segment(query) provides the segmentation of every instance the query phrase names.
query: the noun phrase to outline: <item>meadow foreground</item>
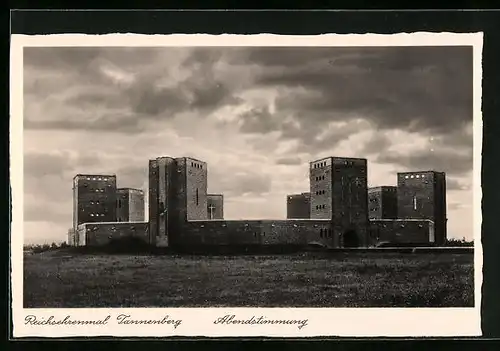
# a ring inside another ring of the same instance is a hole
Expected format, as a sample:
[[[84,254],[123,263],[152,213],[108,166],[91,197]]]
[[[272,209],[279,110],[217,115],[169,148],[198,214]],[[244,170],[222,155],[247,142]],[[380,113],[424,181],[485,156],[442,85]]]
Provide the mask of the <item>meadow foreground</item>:
[[[224,306],[241,307],[472,307],[474,303],[473,254],[439,253],[421,253],[417,254],[397,253],[341,253],[326,255],[309,254],[241,256],[109,255],[86,255],[61,250],[24,255],[24,308],[144,307],[220,307]]]

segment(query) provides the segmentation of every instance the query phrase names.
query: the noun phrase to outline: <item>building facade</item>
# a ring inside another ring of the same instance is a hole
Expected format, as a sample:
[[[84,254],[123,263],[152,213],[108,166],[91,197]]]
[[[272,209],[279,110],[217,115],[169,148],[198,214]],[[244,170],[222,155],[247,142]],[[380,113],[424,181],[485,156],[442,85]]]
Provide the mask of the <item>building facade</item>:
[[[145,212],[144,193],[141,189],[127,188],[118,188],[117,191],[117,205],[116,203],[117,211],[117,222],[140,222],[144,221]]]
[[[92,175],[78,174],[73,179],[73,228],[76,229],[79,224],[95,222],[116,222],[116,176],[103,174],[97,175]]]
[[[409,244],[413,245],[418,244],[435,244],[435,239],[434,224],[431,220],[423,219],[375,219],[370,221],[370,225],[369,229],[370,245],[375,246],[382,244]]]
[[[170,236],[171,232],[179,233],[181,225],[186,221],[193,220],[208,220],[207,179],[207,163],[195,159],[186,157],[181,158],[161,157],[149,162],[149,204],[150,242],[158,246],[171,246],[179,236]]]
[[[208,219],[213,220],[220,220],[224,219],[224,198],[222,194],[208,194],[207,197],[207,207]]]
[[[168,157],[160,157],[149,161],[149,243],[153,245],[162,246],[169,246],[170,232],[169,228],[174,229],[177,220],[175,210],[177,206],[176,192],[175,192],[177,181],[180,176],[178,174],[177,165],[174,158]]]
[[[103,222],[101,223],[86,223],[80,224],[75,232],[74,246],[102,246],[107,245],[114,241],[123,238],[136,238],[146,243],[149,242],[149,222]]]
[[[160,157],[149,161],[149,221],[144,223],[144,195],[137,189],[116,189],[116,177],[103,175],[77,175],[74,180],[74,232],[68,232],[68,242],[73,245],[104,245],[122,237],[132,237],[141,239],[154,246],[185,248],[200,246],[303,246],[313,244],[331,248],[366,247],[384,242],[421,244],[430,243],[441,245],[446,239],[446,186],[444,173],[434,172],[418,172],[398,173],[398,187],[380,187],[367,190],[367,159],[358,158],[328,157],[309,163],[310,192],[287,196],[287,220],[224,220],[224,203],[222,194],[207,194],[208,168],[205,162],[192,158]]]
[[[287,219],[310,219],[310,193],[308,192],[298,194],[293,194],[287,195]]]
[[[394,219],[398,218],[397,207],[398,209],[397,196],[397,186],[382,186],[378,187],[368,188],[368,203],[369,219]]]
[[[426,171],[418,172],[406,172],[397,174],[398,180],[398,217],[401,219],[428,219],[434,222],[435,240],[435,244],[442,245],[446,242],[447,238],[446,184],[446,177],[444,172]]]
[[[327,157],[310,163],[310,219],[329,219],[333,221],[335,236],[340,237],[340,247],[354,247],[368,245],[368,218],[367,177],[367,160],[362,158]]]

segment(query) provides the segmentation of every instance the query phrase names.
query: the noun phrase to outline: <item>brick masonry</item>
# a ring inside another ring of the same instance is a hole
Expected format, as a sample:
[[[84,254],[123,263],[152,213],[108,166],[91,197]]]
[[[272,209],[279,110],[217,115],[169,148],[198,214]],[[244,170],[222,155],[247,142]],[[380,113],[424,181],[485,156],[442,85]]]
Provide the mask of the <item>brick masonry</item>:
[[[340,246],[346,245],[345,239],[348,237],[353,246],[365,246],[368,242],[368,209],[367,186],[367,160],[360,158],[327,157],[310,163],[310,205],[311,219],[332,219],[334,223],[334,236],[340,240]]]
[[[435,228],[436,244],[441,245],[445,243],[447,237],[446,188],[445,172],[426,171],[424,172],[412,172],[398,173],[398,193],[397,197],[398,207],[398,217],[402,219],[429,219],[433,221]]]
[[[79,174],[74,177],[73,182],[73,228],[77,228],[78,224],[93,222],[116,222],[116,176],[103,174],[97,175],[85,175]]]
[[[229,221],[225,220],[208,220],[204,221],[191,221],[184,223],[183,228],[178,242],[180,246],[201,245],[299,245],[317,244],[329,247],[338,247],[339,241],[334,238],[331,220],[250,220],[246,221],[242,220]]]
[[[146,243],[149,242],[149,223],[145,222],[112,222],[108,223],[89,223],[81,224],[78,228],[79,235],[80,237],[78,241],[80,246],[100,246],[109,244],[113,240],[117,240],[123,238],[129,238],[131,237],[141,239]]]
[[[434,223],[430,220],[408,219],[375,219],[370,221],[369,236],[371,245],[376,245],[380,243],[394,243],[417,244],[433,244],[435,241]]]
[[[100,245],[116,238],[131,236],[141,238],[153,245],[186,247],[200,245],[305,245],[316,244],[334,248],[341,247],[363,247],[384,241],[421,243],[442,242],[442,228],[446,226],[446,187],[444,173],[428,172],[398,173],[398,191],[389,191],[386,197],[382,188],[376,197],[379,201],[376,218],[369,222],[369,206],[367,182],[367,160],[359,158],[345,158],[331,157],[311,162],[309,171],[310,193],[295,194],[289,205],[302,196],[300,207],[304,212],[295,216],[307,216],[311,218],[279,220],[223,220],[223,194],[207,194],[208,168],[205,162],[191,158],[160,157],[149,161],[149,223],[141,221],[130,223],[116,221],[116,176],[84,176],[85,184],[75,176],[75,218],[87,224],[76,223],[73,234],[68,233],[68,241],[76,245]],[[106,223],[92,223],[86,215],[90,209],[98,208],[94,202],[98,199],[100,205],[113,203],[114,212],[107,214],[111,221],[98,220]],[[208,207],[210,203],[220,204],[215,217],[220,218],[209,219]],[[401,220],[383,218],[394,215],[394,202],[399,207]],[[89,187],[109,189],[104,193],[88,191]],[[290,212],[301,212],[287,206],[290,218]],[[304,203],[309,204],[307,215]],[[397,192],[397,202],[393,199]]]
[[[117,222],[133,222],[144,221],[144,195],[143,191],[139,189],[127,188],[118,188],[117,191]]]
[[[397,208],[397,187],[393,186],[381,186],[368,189],[368,199],[369,201],[368,205],[369,219],[398,219]]]
[[[287,219],[310,219],[310,193],[306,192],[308,193],[294,194],[287,195]]]
[[[208,219],[207,206],[207,163],[191,158],[185,158],[184,161],[185,165],[182,169],[181,174],[183,177],[185,174],[185,188],[186,216],[187,220],[201,220]]]
[[[179,220],[179,213],[175,210],[178,208],[177,201],[178,179],[182,177],[178,176],[179,171],[175,159],[170,157],[161,157],[149,161],[149,229],[150,236],[149,243],[159,246],[168,246],[170,241],[170,231],[175,229],[176,224]]]
[[[224,219],[224,198],[222,194],[208,194],[207,197],[207,209],[208,219],[216,220],[220,220]]]

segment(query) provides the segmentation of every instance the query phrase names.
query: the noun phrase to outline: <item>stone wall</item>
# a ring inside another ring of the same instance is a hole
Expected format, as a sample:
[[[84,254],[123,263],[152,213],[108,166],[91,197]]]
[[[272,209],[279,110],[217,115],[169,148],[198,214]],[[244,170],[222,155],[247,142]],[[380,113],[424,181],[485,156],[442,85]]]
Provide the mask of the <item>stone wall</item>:
[[[370,220],[370,226],[369,230],[370,244],[374,246],[381,243],[408,244],[432,244],[435,242],[434,233],[434,223],[429,220],[407,219],[380,219],[376,220]]]
[[[145,207],[144,194],[142,190],[138,189],[129,189],[129,221],[134,222],[140,222],[144,221]]]
[[[222,194],[208,194],[207,197],[207,207],[208,219],[215,220],[220,220],[224,219],[224,208],[223,210],[224,202],[224,198]]]
[[[398,217],[404,219],[427,219],[431,220],[435,223],[436,235],[436,242],[441,245],[445,243],[446,239],[446,184],[445,173],[429,171],[423,172],[410,172],[398,173]]]
[[[75,231],[74,236],[75,234],[74,246],[86,246],[86,225],[88,224],[82,224],[78,225],[76,230]]]
[[[318,244],[330,247],[337,247],[339,241],[334,238],[333,229],[329,220],[239,220],[232,221],[220,220],[213,220],[203,221],[190,221],[185,223],[179,235],[179,245],[184,246],[219,245],[223,246],[227,245],[231,246],[244,245],[262,245],[266,246],[275,245],[298,245],[302,246],[310,244]]]
[[[116,175],[77,175],[74,180],[73,198],[74,204],[74,228],[82,223],[110,221],[116,221]]]
[[[149,227],[150,237],[149,241],[159,246],[168,246],[170,239],[170,230],[174,227],[179,215],[177,211],[178,207],[176,201],[177,182],[179,177],[177,175],[178,170],[177,165],[174,159],[170,157],[161,157],[149,161]]]
[[[207,208],[207,164],[204,162],[190,158],[186,158],[186,163],[184,171],[186,175],[186,198],[187,220],[203,220],[208,219]]]
[[[315,161],[310,163],[309,177],[310,185],[310,219],[332,219],[332,200],[333,194],[332,171],[332,158],[326,158],[321,160]]]
[[[333,209],[332,218],[335,224],[336,237],[341,238],[342,241],[341,246],[366,246],[368,242],[368,198],[367,175],[367,160],[355,158],[340,158],[332,157],[333,169]],[[350,244],[346,243],[349,238]]]
[[[368,189],[368,210],[370,219],[394,219],[398,218],[397,211],[397,187],[391,186],[381,186]]]
[[[116,206],[117,204],[116,214],[117,218],[116,219],[117,222],[128,222],[129,220],[129,194],[128,189],[117,189],[117,201]]]
[[[287,219],[309,219],[311,215],[310,214],[310,193],[303,193],[299,194],[293,194],[287,195]]]
[[[85,246],[101,246],[109,244],[112,240],[116,240],[122,238],[138,238],[142,240],[146,243],[149,243],[149,226],[148,222],[108,222],[106,223],[88,223],[82,224],[80,230],[81,236],[83,236],[85,241]]]
[[[69,227],[67,237],[68,235],[67,244],[70,246],[76,246],[76,237],[75,233],[76,229],[72,228],[70,228]]]

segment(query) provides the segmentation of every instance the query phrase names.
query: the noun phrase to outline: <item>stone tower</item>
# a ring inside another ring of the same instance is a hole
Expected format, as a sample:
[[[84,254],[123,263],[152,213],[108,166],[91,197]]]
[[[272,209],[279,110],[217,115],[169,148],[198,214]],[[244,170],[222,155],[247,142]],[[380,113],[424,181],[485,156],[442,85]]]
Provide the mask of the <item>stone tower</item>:
[[[353,247],[366,246],[368,242],[368,227],[367,160],[359,158],[327,157],[310,163],[310,213],[311,219],[332,219],[334,228],[333,245],[337,247]]]
[[[428,219],[434,221],[435,237],[435,243],[438,245],[444,245],[447,239],[447,213],[446,209],[447,205],[446,194],[446,176],[444,172],[428,171],[419,171],[415,172],[410,172],[398,173],[398,212],[399,218],[406,219]]]
[[[149,161],[149,219],[150,241],[153,245],[165,247],[175,245],[183,231],[182,226],[187,220],[207,220],[207,163],[195,159],[184,157],[180,158],[160,157]]]
[[[369,219],[394,219],[398,218],[397,211],[397,186],[380,186],[368,189],[369,209]]]
[[[79,224],[94,222],[116,222],[116,175],[104,174],[78,174],[73,179],[73,229],[76,229]]]

